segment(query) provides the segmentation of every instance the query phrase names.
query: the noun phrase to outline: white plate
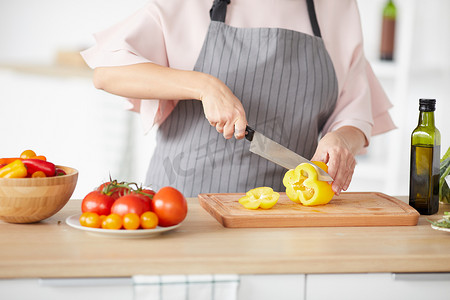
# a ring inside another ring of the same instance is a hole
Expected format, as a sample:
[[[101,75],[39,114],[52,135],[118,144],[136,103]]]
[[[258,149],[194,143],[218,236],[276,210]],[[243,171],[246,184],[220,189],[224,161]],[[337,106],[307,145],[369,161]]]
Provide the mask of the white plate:
[[[173,226],[167,227],[162,227],[158,226],[153,229],[148,229],[126,230],[122,229],[120,230],[116,230],[96,228],[91,228],[80,225],[79,220],[81,214],[78,214],[70,216],[66,219],[66,223],[70,226],[77,229],[85,231],[91,234],[96,235],[108,237],[131,238],[139,238],[150,237],[158,235],[164,232],[170,231],[175,229],[181,225],[181,223]]]
[[[436,230],[448,232],[450,232],[450,228],[445,228],[433,225],[432,223],[431,226],[431,227]],[[444,220],[442,219],[438,220],[439,222]]]

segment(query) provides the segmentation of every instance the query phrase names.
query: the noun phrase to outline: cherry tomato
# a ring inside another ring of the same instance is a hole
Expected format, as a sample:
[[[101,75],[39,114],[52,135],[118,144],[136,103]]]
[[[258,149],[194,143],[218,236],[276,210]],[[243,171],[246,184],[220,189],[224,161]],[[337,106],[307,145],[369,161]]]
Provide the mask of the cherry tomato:
[[[140,216],[140,220],[141,226],[143,229],[152,229],[157,227],[158,223],[158,219],[157,215],[153,212],[151,211],[149,211],[144,213]]]
[[[32,150],[26,150],[21,153],[20,158],[25,159],[27,159],[32,158],[36,156],[36,153]]]
[[[90,214],[89,212],[85,212],[84,214],[83,212],[79,219],[80,225],[82,226],[86,226],[86,217]]]
[[[104,215],[100,215],[99,218],[100,216],[100,221],[102,225],[103,223],[103,222],[106,218],[108,216]]]
[[[109,215],[111,212],[111,208],[114,202],[114,200],[112,197],[105,195],[98,191],[93,191],[86,195],[82,202],[82,212],[92,212],[96,213],[100,215]]]
[[[47,161],[47,158],[45,156],[41,155],[32,157],[33,159],[37,159],[45,161]]]
[[[65,171],[62,169],[57,167],[55,171],[55,176],[60,176],[67,175]]]
[[[159,221],[159,226],[165,227],[172,226],[178,224],[184,220],[187,214],[187,203],[185,198],[182,193],[173,187],[168,186],[162,188],[155,194],[151,203],[151,210],[157,214]]]
[[[94,228],[99,228],[101,227],[101,223],[99,215],[95,213],[90,212],[86,214],[84,221],[84,226]]]
[[[128,213],[123,216],[123,227],[128,230],[135,230],[139,228],[140,226],[140,217],[135,213]]]
[[[46,177],[46,174],[42,171],[38,171],[34,172],[31,176],[32,178],[45,177]]]
[[[117,230],[122,228],[123,222],[122,217],[116,214],[111,214],[107,216],[106,216],[104,220],[102,222],[102,228],[105,229],[110,229]]]
[[[119,215],[123,217],[125,215],[129,213],[135,213],[139,216],[145,212],[150,210],[150,204],[146,196],[138,194],[128,194],[117,199],[114,203],[111,208],[111,212]]]

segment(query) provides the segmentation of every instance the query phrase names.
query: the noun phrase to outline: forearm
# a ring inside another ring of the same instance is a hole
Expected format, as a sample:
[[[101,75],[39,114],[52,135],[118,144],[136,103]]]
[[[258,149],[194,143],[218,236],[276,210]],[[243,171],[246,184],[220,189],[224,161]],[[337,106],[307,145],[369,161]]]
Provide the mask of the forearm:
[[[219,133],[223,133],[225,138],[231,138],[234,134],[236,138],[240,139],[244,137],[247,122],[244,109],[241,102],[225,84],[217,78],[209,74],[193,71],[189,71],[179,70],[161,66],[151,63],[142,63],[133,65],[110,67],[104,67],[96,68],[94,72],[94,83],[95,87],[126,98],[143,99],[178,100],[196,99],[201,101],[206,119],[215,127]]]
[[[96,88],[104,90],[110,93],[129,98],[142,99],[180,100],[187,99],[200,99],[202,89],[208,82],[213,80],[210,75],[198,72],[173,69],[155,64],[151,63],[142,63],[133,65],[109,67],[99,67],[94,70],[94,84]]]

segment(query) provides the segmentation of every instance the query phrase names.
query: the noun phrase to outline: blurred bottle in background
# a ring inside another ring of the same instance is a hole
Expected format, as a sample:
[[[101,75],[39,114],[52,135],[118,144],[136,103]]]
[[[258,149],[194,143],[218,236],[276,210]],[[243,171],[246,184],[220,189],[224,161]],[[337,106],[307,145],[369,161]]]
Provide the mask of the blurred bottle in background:
[[[397,13],[397,9],[393,1],[389,0],[385,5],[383,9],[382,22],[381,40],[380,49],[380,60],[392,61],[394,58],[395,36],[396,19]]]

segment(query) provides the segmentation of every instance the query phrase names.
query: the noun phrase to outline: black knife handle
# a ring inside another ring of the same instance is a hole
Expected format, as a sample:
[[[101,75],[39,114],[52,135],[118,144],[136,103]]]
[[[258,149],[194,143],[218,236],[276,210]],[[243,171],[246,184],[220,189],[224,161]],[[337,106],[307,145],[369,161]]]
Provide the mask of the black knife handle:
[[[248,141],[252,141],[253,140],[254,132],[256,131],[247,125],[245,131],[246,129],[245,137]]]

